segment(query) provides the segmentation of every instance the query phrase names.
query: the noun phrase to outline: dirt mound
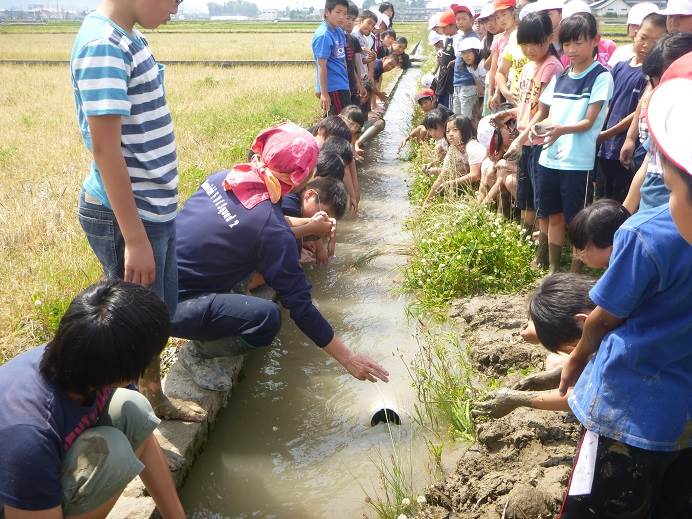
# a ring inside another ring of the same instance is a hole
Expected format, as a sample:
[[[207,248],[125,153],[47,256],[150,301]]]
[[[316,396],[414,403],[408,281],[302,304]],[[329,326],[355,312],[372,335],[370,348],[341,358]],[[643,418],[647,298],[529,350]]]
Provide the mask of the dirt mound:
[[[456,468],[445,480],[430,487],[427,493],[428,502],[435,506],[436,517],[471,519],[529,518],[534,519],[554,517],[558,510],[569,474],[579,434],[579,424],[570,414],[526,409],[517,409],[505,417],[480,423],[477,428],[477,443],[464,451],[457,463]],[[516,372],[516,368],[542,368],[546,352],[539,346],[523,343],[519,333],[526,320],[525,296],[512,296],[477,297],[455,303],[451,316],[457,320],[461,336],[472,344],[472,361],[482,380],[484,376],[501,377],[504,385],[510,385],[522,376]]]

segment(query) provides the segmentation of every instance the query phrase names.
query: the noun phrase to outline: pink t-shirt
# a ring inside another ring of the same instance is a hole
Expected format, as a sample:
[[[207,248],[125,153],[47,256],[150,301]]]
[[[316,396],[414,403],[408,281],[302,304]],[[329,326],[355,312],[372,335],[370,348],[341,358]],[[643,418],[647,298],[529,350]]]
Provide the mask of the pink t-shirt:
[[[530,60],[523,68],[519,81],[519,97],[517,111],[517,125],[519,132],[526,129],[532,117],[536,114],[538,107],[538,103],[542,85],[548,84],[554,75],[561,73],[564,69],[560,61],[554,55],[550,55],[539,65]],[[527,141],[524,145],[539,144],[543,143],[543,139],[535,139],[532,141]]]
[[[503,52],[505,48],[509,41],[509,36],[506,36],[504,32],[495,36],[491,44],[491,54],[498,56]]]
[[[608,63],[611,57],[617,48],[617,46],[614,41],[607,39],[601,38],[598,45],[598,51],[597,58],[599,62],[609,70],[612,68]],[[562,65],[566,68],[570,66],[570,61],[567,55],[563,54],[561,60]]]

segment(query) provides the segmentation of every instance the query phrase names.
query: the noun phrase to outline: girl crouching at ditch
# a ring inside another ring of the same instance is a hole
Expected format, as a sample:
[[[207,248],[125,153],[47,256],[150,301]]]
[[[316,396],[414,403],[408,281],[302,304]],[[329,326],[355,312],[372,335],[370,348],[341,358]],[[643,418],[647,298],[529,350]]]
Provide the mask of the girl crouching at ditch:
[[[481,179],[481,164],[486,155],[485,149],[476,138],[476,131],[470,118],[463,116],[453,116],[447,121],[446,135],[449,146],[441,170],[429,192],[423,204],[423,208],[437,195],[442,193],[446,196],[450,194],[455,194],[459,187],[473,185]]]
[[[160,421],[144,395],[123,387],[138,379],[152,360],[161,352],[169,337],[169,312],[160,297],[142,286],[112,279],[88,287],[73,300],[61,320],[54,338],[47,344],[30,349],[0,367],[0,519],[66,518],[105,518],[128,483],[139,474],[164,519],[185,517],[163,453],[153,433]]]

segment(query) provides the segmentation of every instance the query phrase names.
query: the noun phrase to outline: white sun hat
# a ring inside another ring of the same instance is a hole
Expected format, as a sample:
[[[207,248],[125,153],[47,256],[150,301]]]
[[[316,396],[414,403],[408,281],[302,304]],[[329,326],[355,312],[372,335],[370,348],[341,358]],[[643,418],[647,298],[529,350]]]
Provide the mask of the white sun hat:
[[[428,42],[430,46],[434,46],[435,45],[439,42],[444,41],[444,36],[439,35],[438,33],[434,31],[430,31],[428,35]]]
[[[656,11],[660,14],[668,16],[675,15],[687,16],[692,15],[692,0],[668,0],[667,6],[664,10]]]
[[[495,131],[494,127],[491,123],[492,115],[489,115],[480,119],[477,128],[477,136],[478,140],[486,149],[490,148],[491,141]]]
[[[460,52],[473,49],[480,50],[483,48],[483,45],[479,39],[475,37],[468,37],[460,40],[455,48]]]
[[[481,9],[478,18],[478,20],[486,19],[493,15],[494,13],[494,7],[492,3],[484,5]]]
[[[650,14],[658,12],[658,7],[654,4],[650,2],[642,2],[632,6],[628,13],[627,20],[627,25],[635,25],[639,26],[643,23],[644,18]]]
[[[562,18],[563,20],[577,13],[591,13],[591,10],[589,6],[585,1],[581,0],[573,0],[563,5],[562,11]]]
[[[435,13],[429,18],[428,23],[428,30],[433,30],[434,28],[439,26],[439,24],[441,13]]]

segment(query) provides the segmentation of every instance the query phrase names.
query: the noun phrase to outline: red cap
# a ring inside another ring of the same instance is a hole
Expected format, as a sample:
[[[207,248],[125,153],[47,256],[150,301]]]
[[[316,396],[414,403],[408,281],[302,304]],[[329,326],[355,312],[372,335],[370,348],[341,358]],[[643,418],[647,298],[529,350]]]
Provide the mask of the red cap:
[[[435,98],[435,93],[432,89],[428,88],[425,88],[421,90],[415,95],[415,99],[417,102],[425,98]]]
[[[516,0],[495,0],[494,2],[493,11],[496,12],[500,10],[502,10],[510,8],[515,8],[516,6]]]
[[[454,12],[450,11],[445,11],[447,12],[442,13],[440,17],[439,24],[440,27],[443,27],[451,25],[456,25],[456,18]]]
[[[451,4],[451,7],[450,7],[452,11],[455,15],[461,12],[464,12],[468,14],[473,18],[474,17],[474,13],[472,9],[466,5],[462,4]]]

